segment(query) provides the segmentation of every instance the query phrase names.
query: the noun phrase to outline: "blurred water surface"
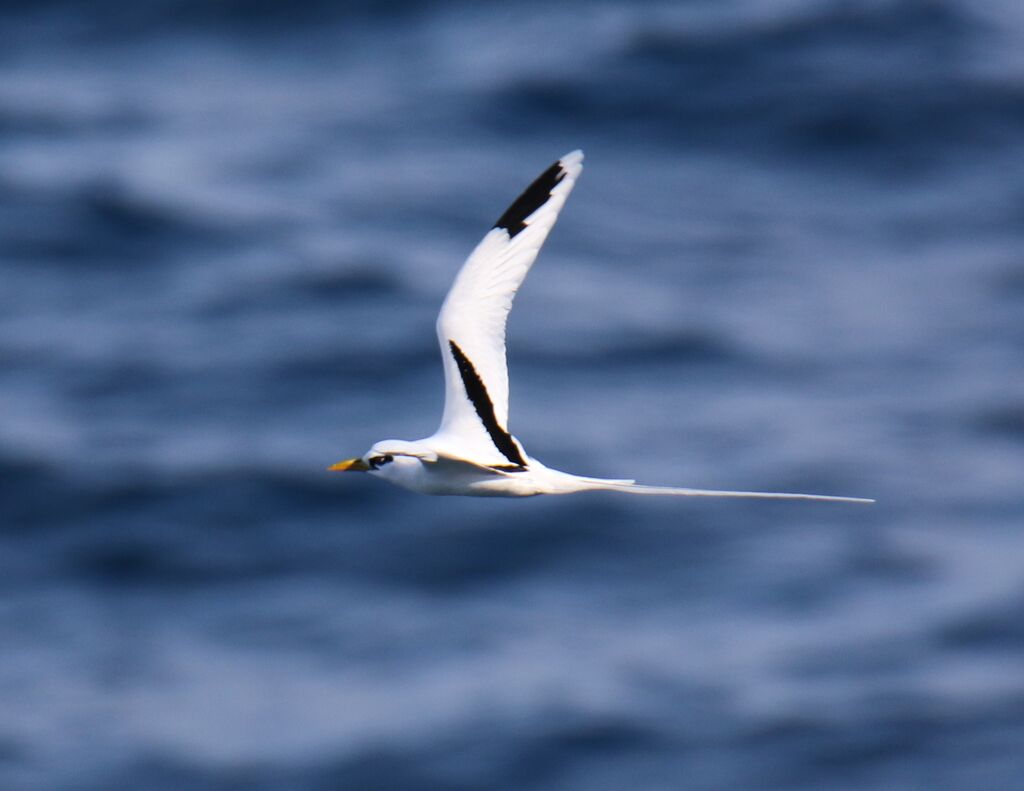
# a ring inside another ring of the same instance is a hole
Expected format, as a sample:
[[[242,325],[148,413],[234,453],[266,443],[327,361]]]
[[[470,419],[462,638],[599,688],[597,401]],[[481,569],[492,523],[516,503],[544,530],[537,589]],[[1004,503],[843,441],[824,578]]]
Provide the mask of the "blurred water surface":
[[[652,2],[316,2],[297,4],[148,0],[138,3],[6,2],[0,11],[0,787],[7,789],[964,789],[1017,787],[1024,776],[1024,258],[1024,13],[1018,3],[957,0]],[[441,376],[431,322],[462,258],[521,188],[556,157],[581,146],[588,167],[511,315],[512,427],[533,454],[562,469],[666,484],[874,495],[876,507],[634,499],[612,495],[513,502],[425,498],[323,470],[381,438],[429,435],[441,414]]]

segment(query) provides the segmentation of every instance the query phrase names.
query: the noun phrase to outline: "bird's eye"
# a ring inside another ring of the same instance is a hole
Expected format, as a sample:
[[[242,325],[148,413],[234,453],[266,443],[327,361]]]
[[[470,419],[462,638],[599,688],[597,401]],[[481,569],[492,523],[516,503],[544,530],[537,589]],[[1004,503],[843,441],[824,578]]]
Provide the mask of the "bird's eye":
[[[393,456],[389,454],[370,457],[369,462],[372,467],[377,468],[393,461]]]

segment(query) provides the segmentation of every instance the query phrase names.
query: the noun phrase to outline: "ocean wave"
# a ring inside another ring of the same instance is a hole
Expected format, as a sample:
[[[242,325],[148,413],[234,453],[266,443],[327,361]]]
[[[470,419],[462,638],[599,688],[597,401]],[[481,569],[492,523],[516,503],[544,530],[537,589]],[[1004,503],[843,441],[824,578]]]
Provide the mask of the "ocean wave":
[[[761,156],[779,156],[807,167],[813,155],[848,156],[860,167],[877,159],[876,173],[929,168],[954,153],[985,154],[992,145],[1016,151],[1024,128],[1024,95],[1008,58],[1002,71],[979,67],[977,52],[998,45],[999,33],[960,4],[908,0],[853,6],[839,3],[809,4],[796,12],[720,29],[679,24],[641,29],[582,73],[520,79],[498,89],[480,115],[490,127],[511,127],[520,132],[553,134],[564,116],[608,133],[628,133],[650,144],[742,151]]]

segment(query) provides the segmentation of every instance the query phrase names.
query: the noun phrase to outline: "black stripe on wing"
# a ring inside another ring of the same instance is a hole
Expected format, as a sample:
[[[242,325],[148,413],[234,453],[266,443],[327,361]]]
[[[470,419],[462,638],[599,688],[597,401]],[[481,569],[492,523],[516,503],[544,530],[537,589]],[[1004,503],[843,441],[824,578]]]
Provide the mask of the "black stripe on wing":
[[[490,469],[502,472],[514,473],[525,472],[528,468],[517,464],[509,464],[505,465],[490,465]]]
[[[494,228],[504,228],[508,233],[510,238],[514,237],[526,227],[524,220],[547,202],[553,189],[564,179],[566,173],[560,161],[555,163],[546,170],[516,199],[495,224]]]
[[[496,448],[513,464],[522,467],[526,467],[526,462],[511,435],[498,424],[493,404],[481,379],[474,366],[454,341],[449,339],[450,349],[458,369],[468,396]]]

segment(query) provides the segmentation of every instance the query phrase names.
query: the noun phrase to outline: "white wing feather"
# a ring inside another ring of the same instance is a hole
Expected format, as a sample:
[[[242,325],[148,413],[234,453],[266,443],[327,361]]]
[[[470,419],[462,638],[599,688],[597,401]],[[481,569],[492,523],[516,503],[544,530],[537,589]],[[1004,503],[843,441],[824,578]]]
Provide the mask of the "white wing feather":
[[[523,193],[502,219],[517,209],[532,208],[532,212],[512,223],[511,231],[498,225],[488,232],[465,262],[445,300],[437,321],[437,330],[445,371],[445,405],[441,424],[433,439],[435,445],[448,446],[457,454],[483,464],[508,464],[509,460],[496,446],[468,394],[449,343],[455,342],[471,363],[486,390],[498,425],[507,432],[509,389],[505,345],[506,322],[516,293],[543,245],[582,169],[583,153],[575,151],[564,156]],[[546,176],[559,179],[550,190],[535,191]],[[530,200],[539,204],[534,210]]]

